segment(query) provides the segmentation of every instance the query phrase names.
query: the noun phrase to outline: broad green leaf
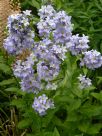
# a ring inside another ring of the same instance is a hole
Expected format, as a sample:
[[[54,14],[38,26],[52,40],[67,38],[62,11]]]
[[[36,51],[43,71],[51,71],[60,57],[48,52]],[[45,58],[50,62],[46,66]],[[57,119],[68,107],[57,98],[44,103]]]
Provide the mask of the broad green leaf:
[[[20,99],[16,99],[12,100],[11,105],[13,105],[17,107],[17,108],[21,108],[21,109],[25,108],[26,104],[24,100],[19,98]]]
[[[54,132],[53,132],[52,136],[60,136],[59,132],[58,132],[57,128],[54,128]]]
[[[75,100],[73,100],[71,104],[70,102],[69,109],[69,111],[72,111],[78,109],[81,105],[81,100],[79,99]]]
[[[45,132],[45,135],[43,136],[52,136],[54,134],[51,132]]]
[[[23,119],[25,120],[21,120],[18,124],[18,128],[21,129],[28,128],[31,124],[32,121],[29,119]]]
[[[98,100],[102,101],[102,92],[100,93],[91,93],[92,96]]]
[[[9,66],[3,63],[0,63],[0,70],[1,70],[5,73],[11,73],[11,70]]]
[[[81,116],[77,113],[72,111],[73,112],[68,112],[68,116],[66,120],[66,121],[70,122],[74,122],[78,121],[83,117]]]
[[[89,104],[91,105],[85,105],[82,107],[80,107],[80,111],[83,115],[83,116],[87,115],[89,117],[96,116],[97,114],[97,116],[101,114],[102,112],[102,106],[100,105],[101,106],[97,105],[93,105]]]
[[[1,82],[0,81],[0,86],[9,85],[15,83],[15,79],[13,77],[12,79],[4,80]]]
[[[40,2],[39,4],[36,0],[32,0],[31,3],[29,0],[29,4],[32,6],[38,8],[36,9],[40,9]]]
[[[85,132],[86,134],[88,127],[89,129],[89,122],[85,122],[87,121],[80,123],[78,127],[80,131]]]
[[[23,95],[26,93],[24,92],[18,88],[16,87],[8,87],[10,88],[6,88],[5,91],[6,91],[14,93],[15,91],[16,94]]]
[[[102,124],[100,123],[96,123],[98,124],[93,124],[88,127],[87,132],[88,134],[92,135],[100,133],[100,129],[102,128]]]

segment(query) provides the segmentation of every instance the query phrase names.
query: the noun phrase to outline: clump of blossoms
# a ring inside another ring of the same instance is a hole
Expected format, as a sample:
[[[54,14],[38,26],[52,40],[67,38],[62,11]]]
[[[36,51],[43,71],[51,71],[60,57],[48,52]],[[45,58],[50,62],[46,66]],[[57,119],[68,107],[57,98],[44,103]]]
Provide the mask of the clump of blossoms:
[[[12,15],[8,17],[8,22],[7,26],[8,30],[8,36],[4,41],[4,47],[7,51],[7,52],[11,54],[16,55],[20,53],[22,53],[23,50],[27,49],[31,50],[33,46],[34,42],[34,38],[35,36],[34,31],[31,26],[30,23],[32,22],[33,18],[33,16],[29,13],[32,11],[27,11],[29,10],[22,12],[24,13],[16,14]]]
[[[42,6],[38,13],[40,17],[40,21],[38,22],[37,23],[38,35],[34,34],[33,18],[34,18],[32,14],[28,10],[23,12],[24,13],[9,16],[8,20],[8,24],[7,26],[9,34],[8,35],[4,42],[4,47],[7,51],[7,52],[11,54],[16,55],[22,54],[25,49],[26,51],[26,49],[30,51],[30,55],[25,58],[24,60],[20,59],[19,58],[13,66],[13,70],[14,74],[17,78],[20,78],[20,82],[21,88],[22,90],[27,92],[27,93],[31,92],[38,95],[43,90],[56,90],[58,83],[57,85],[57,80],[56,80],[60,72],[61,66],[61,65],[66,58],[66,53],[70,51],[72,55],[76,55],[74,56],[80,55],[84,56],[81,60],[81,66],[85,66],[90,69],[94,69],[102,66],[102,57],[100,53],[94,50],[88,51],[89,47],[88,42],[89,44],[89,38],[83,34],[82,36],[79,36],[79,34],[73,35],[72,32],[73,28],[73,24],[71,22],[71,17],[67,15],[65,11],[58,11],[60,12],[55,11],[53,7],[50,5],[46,5],[48,6]],[[37,113],[42,116],[46,114],[47,109],[54,108],[54,104],[53,100],[49,99],[45,94],[40,95],[42,96],[35,97],[32,107],[34,108]],[[83,89],[92,85],[91,80],[85,76],[81,75],[78,78],[80,82],[80,88]],[[35,37],[39,36],[39,42],[38,39],[37,41]]]
[[[71,17],[66,14],[65,11],[62,11],[56,12],[51,5],[47,5],[49,6],[42,6],[42,7],[39,11],[38,15],[40,15],[40,22],[38,22],[37,27],[39,31],[39,35],[45,37],[52,37],[53,41],[60,44],[65,44],[65,42],[68,42],[72,34],[72,30]]]
[[[88,47],[89,49],[88,41],[89,43],[88,36],[85,36],[84,33],[82,37],[79,36],[79,34],[76,35],[74,35],[70,38],[70,42],[66,43],[67,48],[70,52],[71,50],[72,55],[77,55],[82,53],[86,51],[87,51]]]
[[[84,75],[80,74],[78,78],[80,82],[79,87],[81,88],[79,89],[84,89],[91,86],[92,84],[90,79],[85,76],[87,75]]]
[[[54,107],[54,103],[51,99],[47,99],[49,98],[44,94],[40,96],[38,97],[39,98],[35,97],[34,102],[32,106],[35,110],[35,111],[39,113],[39,115],[43,116],[44,115],[46,114],[46,110],[51,109],[55,108]]]
[[[86,67],[93,70],[102,66],[102,58],[101,53],[95,50],[89,50],[91,51],[84,52],[84,56],[82,60],[81,58],[81,62],[80,65],[83,66],[85,65]]]

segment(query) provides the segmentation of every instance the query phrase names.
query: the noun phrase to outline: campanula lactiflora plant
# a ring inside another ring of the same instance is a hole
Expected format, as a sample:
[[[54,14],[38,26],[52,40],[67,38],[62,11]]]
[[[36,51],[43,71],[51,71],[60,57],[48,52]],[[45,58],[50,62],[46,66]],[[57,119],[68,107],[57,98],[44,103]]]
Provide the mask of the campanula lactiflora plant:
[[[101,53],[95,50],[91,50],[89,44],[90,41],[88,36],[85,35],[73,34],[73,28],[74,26],[71,21],[71,17],[64,11],[59,11],[55,10],[53,6],[49,5],[44,5],[38,10],[39,19],[36,19],[31,13],[31,11],[27,10],[19,14],[9,16],[8,21],[7,27],[8,31],[8,36],[4,42],[4,47],[7,52],[15,57],[15,61],[12,67],[13,72],[15,76],[19,82],[21,90],[24,92],[23,96],[17,100],[13,101],[12,104],[17,106],[21,111],[25,119],[18,124],[19,128],[28,128],[28,133],[32,133],[33,136],[70,136],[86,136],[91,135],[93,136],[97,134],[101,131],[102,125],[100,121],[102,108],[95,100],[100,97],[96,93],[101,90],[97,90],[92,79],[91,78],[90,73],[102,66],[102,58]],[[22,102],[20,107],[19,102]],[[23,53],[26,51],[26,54]]]

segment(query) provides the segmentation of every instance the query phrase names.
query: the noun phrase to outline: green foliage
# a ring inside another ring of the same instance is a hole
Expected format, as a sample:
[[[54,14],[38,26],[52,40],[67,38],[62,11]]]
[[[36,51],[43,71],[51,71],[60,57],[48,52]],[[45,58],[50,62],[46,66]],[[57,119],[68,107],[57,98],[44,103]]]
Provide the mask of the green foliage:
[[[102,134],[102,84],[101,69],[94,71],[89,71],[88,69],[84,68],[81,69],[78,65],[79,61],[79,57],[74,57],[68,53],[66,59],[61,66],[62,70],[60,73],[58,81],[59,87],[55,92],[49,91],[48,94],[50,96],[54,99],[55,105],[55,109],[49,110],[45,116],[41,117],[33,110],[31,106],[33,102],[34,94],[27,94],[21,90],[18,83],[18,79],[16,79],[12,73],[11,65],[13,62],[13,58],[9,57],[5,52],[0,51],[0,119],[0,135],[5,136],[12,135],[9,131],[12,131],[13,135],[21,136],[25,135],[28,136],[101,136]],[[72,16],[72,20],[74,27],[73,33],[76,34],[76,33],[89,35],[90,39],[90,47],[98,50],[102,53],[102,30],[101,26],[102,22],[102,0],[88,0],[90,1],[82,0],[47,0],[43,1],[39,0],[21,0],[21,4],[22,10],[28,9],[32,10],[37,20],[38,17],[37,14],[38,9],[40,8],[42,4],[52,4],[56,9],[61,10],[65,10],[68,14]],[[77,78],[80,73],[86,74],[91,78],[93,82],[93,86],[83,90],[79,90]],[[13,115],[16,118],[10,119],[12,108],[16,109]],[[5,125],[11,125],[12,130],[9,129],[5,131]],[[8,119],[10,123],[6,124],[6,122]],[[13,129],[13,122],[15,125],[15,129]]]

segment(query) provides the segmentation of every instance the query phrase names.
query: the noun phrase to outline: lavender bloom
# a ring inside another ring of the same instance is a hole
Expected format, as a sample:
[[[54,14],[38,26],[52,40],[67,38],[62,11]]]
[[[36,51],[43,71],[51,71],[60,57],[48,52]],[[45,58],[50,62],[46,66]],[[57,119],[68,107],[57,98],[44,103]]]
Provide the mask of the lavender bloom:
[[[42,20],[43,19],[44,19],[49,16],[50,17],[52,17],[56,12],[51,5],[46,5],[48,6],[42,6],[40,10],[39,8],[39,12],[38,14]]]
[[[17,14],[9,16],[8,19],[7,27],[9,32],[9,37],[8,35],[7,39],[4,40],[4,47],[7,51],[8,53],[16,55],[20,53],[23,53],[21,52],[25,49],[29,49],[31,50],[33,46],[34,42],[34,36],[35,38],[34,32],[31,27],[30,24],[30,23],[32,19],[32,15],[30,15],[30,11],[28,14],[28,11],[25,11],[25,12],[21,14]]]
[[[16,48],[15,39],[14,41],[10,35],[9,37],[8,37],[4,40],[4,44],[3,44],[6,51],[7,49],[8,53],[13,54],[15,54],[16,50]]]
[[[88,51],[84,53],[84,57],[81,61],[80,65],[83,66],[85,65],[87,68],[94,70],[96,68],[98,68],[102,66],[102,58],[101,53],[95,50],[92,50]]]
[[[46,84],[46,89],[49,90],[56,90],[57,88],[57,84],[48,82],[47,86]]]
[[[34,109],[38,114],[39,112],[40,117],[41,116],[45,115],[47,110],[49,109],[53,109],[54,107],[54,103],[51,99],[47,99],[49,98],[44,94],[43,95],[38,97],[39,98],[35,97],[32,107],[33,109],[34,107]]]
[[[15,76],[20,78],[21,79],[28,78],[34,74],[33,66],[35,61],[36,61],[36,58],[34,54],[32,52],[30,55],[26,60],[27,61],[17,60],[16,63],[15,65],[14,63],[13,70]]]
[[[86,51],[87,51],[88,47],[89,48],[88,44],[89,40],[88,41],[88,36],[85,36],[84,33],[82,37],[79,37],[78,33],[77,35],[73,35],[70,39],[71,40],[67,43],[66,44],[67,49],[70,51],[71,51],[72,55],[77,55]]]
[[[42,90],[40,89],[44,89],[41,87],[43,87],[40,80],[36,77],[32,76],[30,76],[27,78],[22,79],[20,83],[21,87],[22,90],[27,92],[30,93],[31,92],[37,94]]]
[[[67,51],[67,48],[64,46],[57,45],[53,45],[51,51],[52,49],[53,53],[57,55],[57,57],[61,58],[60,59],[64,61],[64,60],[66,57],[66,55],[65,55]]]
[[[64,11],[62,11],[58,12],[57,14],[49,4],[46,8],[46,6],[42,7],[43,8],[38,11],[40,11],[39,14],[41,19],[39,23],[37,25],[38,31],[39,29],[39,34],[40,36],[49,37],[52,35],[54,40],[54,42],[61,43],[63,43],[68,42],[72,34],[71,32],[72,30],[71,17],[67,15]],[[49,8],[50,6],[50,10]]]
[[[40,36],[49,37],[51,32],[52,32],[53,28],[54,30],[56,25],[54,21],[54,20],[48,17],[47,16],[46,20],[42,20],[42,18],[39,23],[38,21],[37,27],[39,31],[39,34]]]
[[[82,75],[80,74],[78,78],[80,82],[80,86],[79,84],[80,89],[84,89],[91,86],[92,84],[90,79],[85,77],[87,76],[86,75]]]
[[[54,40],[58,43],[64,43],[68,42],[72,34],[71,32],[72,30],[71,17],[67,15],[64,11],[59,11],[61,12],[56,13],[54,19],[54,21],[56,25],[56,27],[53,33]]]
[[[9,29],[9,33],[17,33],[15,34],[19,33],[18,34],[23,32],[29,28],[30,26],[30,22],[32,19],[32,15],[29,13],[31,12],[30,10],[28,14],[28,11],[23,11],[23,13],[18,14],[10,15],[8,18],[7,28]]]
[[[27,11],[23,11],[23,12],[26,16],[30,16],[31,14],[31,10],[25,10]]]
[[[59,64],[58,66],[53,63],[53,67],[50,63],[47,63],[43,61],[41,63],[40,61],[37,65],[37,70],[38,76],[41,80],[50,81],[54,79],[59,73]]]

